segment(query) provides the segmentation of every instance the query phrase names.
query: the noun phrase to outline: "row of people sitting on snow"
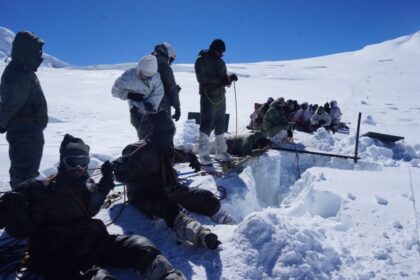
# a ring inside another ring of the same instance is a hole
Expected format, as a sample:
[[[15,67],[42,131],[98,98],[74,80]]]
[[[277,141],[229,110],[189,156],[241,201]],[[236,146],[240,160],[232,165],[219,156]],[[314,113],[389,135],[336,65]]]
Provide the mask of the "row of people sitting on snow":
[[[265,131],[269,134],[273,134],[266,130],[271,130],[272,123],[281,123],[281,120],[272,120],[275,115],[267,116],[268,112],[272,107],[283,112],[287,120],[292,123],[292,128],[301,131],[310,133],[317,130],[320,127],[330,130],[334,133],[345,124],[341,123],[342,114],[336,100],[334,100],[329,103],[328,102],[323,106],[319,106],[316,104],[310,105],[306,102],[300,104],[295,100],[289,100],[285,101],[284,98],[278,98],[276,101],[271,96],[264,104],[254,103],[254,112],[250,115],[251,121],[247,128],[251,130],[260,130]],[[266,123],[266,127],[264,129],[264,122]],[[281,119],[281,115],[276,117]]]

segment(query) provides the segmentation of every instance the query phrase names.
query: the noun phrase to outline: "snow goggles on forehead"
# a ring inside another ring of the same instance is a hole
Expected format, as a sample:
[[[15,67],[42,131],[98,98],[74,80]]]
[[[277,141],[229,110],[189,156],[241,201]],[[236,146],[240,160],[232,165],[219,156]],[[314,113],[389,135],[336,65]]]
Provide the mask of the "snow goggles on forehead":
[[[69,168],[75,168],[79,166],[79,167],[84,168],[88,166],[90,159],[88,156],[68,156],[63,158],[63,163]]]
[[[141,79],[149,81],[152,80],[153,76],[149,76],[151,77],[144,75],[141,71],[140,74]]]

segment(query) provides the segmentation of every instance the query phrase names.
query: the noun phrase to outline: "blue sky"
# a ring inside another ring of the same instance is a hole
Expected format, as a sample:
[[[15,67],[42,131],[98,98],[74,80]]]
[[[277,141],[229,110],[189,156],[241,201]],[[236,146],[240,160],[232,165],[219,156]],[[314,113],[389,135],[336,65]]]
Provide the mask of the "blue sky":
[[[74,65],[109,64],[137,61],[141,56],[151,52],[156,44],[166,41],[172,44],[177,52],[177,63],[193,63],[200,49],[205,49],[214,38],[221,38],[226,42],[227,48],[225,59],[228,63],[251,62],[271,60],[285,60],[317,56],[359,49],[366,45],[410,34],[420,30],[420,1],[414,0],[277,0],[268,1],[224,0],[161,0],[157,1],[127,0],[78,0],[64,1],[42,0],[0,0],[1,14],[0,25],[13,31],[28,30],[33,31],[46,41],[45,51]]]

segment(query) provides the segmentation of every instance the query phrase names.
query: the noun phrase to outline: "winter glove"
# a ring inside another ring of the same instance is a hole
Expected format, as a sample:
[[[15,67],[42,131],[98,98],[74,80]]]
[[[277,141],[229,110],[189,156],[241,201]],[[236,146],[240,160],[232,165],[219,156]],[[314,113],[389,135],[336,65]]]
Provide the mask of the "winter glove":
[[[222,77],[221,84],[223,86],[230,86],[231,84],[231,82],[228,76],[227,76],[223,78]]]
[[[2,134],[6,132],[6,129],[5,129],[1,127],[0,128],[0,134]]]
[[[7,223],[14,219],[16,217],[26,212],[27,206],[26,200],[22,194],[17,192],[7,192],[0,198],[1,212],[0,211],[2,217],[0,219],[0,223],[3,223],[3,226],[7,226]]]
[[[234,81],[238,81],[238,76],[237,75],[233,73],[233,75],[232,73],[229,77],[231,82]]]
[[[144,102],[144,107],[147,112],[152,112],[154,111],[154,107],[152,103],[148,102]]]
[[[321,126],[326,124],[326,121],[324,120],[319,120],[318,122],[319,126],[320,124]]]
[[[114,169],[113,165],[109,162],[111,161],[106,161],[102,164],[101,169],[102,177],[99,183],[99,184],[101,188],[105,187],[111,189],[115,186],[114,183],[114,174],[113,176]]]
[[[180,92],[182,88],[178,85],[176,87],[176,92],[179,93]]]
[[[181,113],[180,108],[176,108],[174,114],[173,113],[172,118],[176,121],[178,121],[180,119]]]
[[[144,94],[132,92],[128,92],[127,97],[129,99],[136,102],[140,102],[143,101],[143,100],[145,96]]]
[[[293,138],[293,134],[292,130],[288,129],[290,130],[287,130],[287,137],[289,138]]]
[[[196,156],[197,155],[192,154],[189,159],[190,164],[189,165],[190,167],[194,169],[195,172],[199,172],[201,169],[201,165]]]

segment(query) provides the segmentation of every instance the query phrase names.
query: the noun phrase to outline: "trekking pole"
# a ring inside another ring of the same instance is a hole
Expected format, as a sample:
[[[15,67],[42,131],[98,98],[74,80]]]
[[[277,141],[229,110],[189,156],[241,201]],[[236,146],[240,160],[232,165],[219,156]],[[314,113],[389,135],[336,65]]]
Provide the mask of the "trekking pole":
[[[237,132],[238,126],[238,114],[237,103],[237,99],[236,84],[234,80],[233,83],[234,88],[235,102],[235,140],[238,134],[238,130]]]

